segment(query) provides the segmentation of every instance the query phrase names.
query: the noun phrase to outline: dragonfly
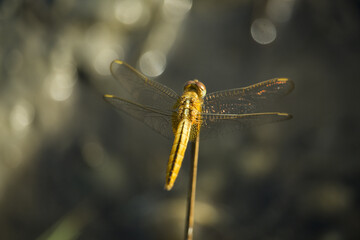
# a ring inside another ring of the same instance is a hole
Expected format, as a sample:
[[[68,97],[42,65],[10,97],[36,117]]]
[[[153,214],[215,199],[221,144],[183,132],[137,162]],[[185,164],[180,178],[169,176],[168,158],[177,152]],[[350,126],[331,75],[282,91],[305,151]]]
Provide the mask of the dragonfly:
[[[275,78],[245,87],[213,92],[206,95],[206,86],[196,79],[185,82],[183,93],[179,95],[170,88],[158,82],[149,79],[124,61],[114,60],[111,64],[110,69],[113,76],[119,84],[121,92],[121,97],[113,94],[105,94],[103,98],[117,109],[139,120],[168,139],[174,139],[168,162],[165,184],[165,190],[171,190],[179,173],[189,140],[193,142],[200,133],[202,138],[215,137],[222,133],[237,131],[251,126],[292,119],[291,115],[287,113],[275,112],[262,112],[263,107],[273,100],[291,92],[295,84],[287,78]]]

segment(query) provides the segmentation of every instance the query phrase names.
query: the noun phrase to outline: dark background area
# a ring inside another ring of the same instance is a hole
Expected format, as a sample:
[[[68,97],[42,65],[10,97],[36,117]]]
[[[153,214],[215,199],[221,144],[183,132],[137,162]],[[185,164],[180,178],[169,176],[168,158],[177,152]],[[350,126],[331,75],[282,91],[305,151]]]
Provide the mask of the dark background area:
[[[295,117],[290,121],[253,128],[201,142],[200,150],[194,239],[308,239],[331,240],[360,239],[360,143],[360,112],[358,108],[360,80],[360,2],[356,0],[313,1],[307,0],[148,1],[144,0],[73,1],[53,1],[2,0],[0,7],[0,239],[183,239],[189,168],[189,152],[185,158],[179,177],[172,191],[163,190],[166,166],[172,143],[125,114],[119,114],[101,98],[114,83],[109,71],[112,59],[121,59],[180,93],[186,80],[197,78],[206,84],[208,92],[245,86],[275,77],[287,77],[295,81],[295,89],[291,94],[273,104],[269,111],[289,112]]]

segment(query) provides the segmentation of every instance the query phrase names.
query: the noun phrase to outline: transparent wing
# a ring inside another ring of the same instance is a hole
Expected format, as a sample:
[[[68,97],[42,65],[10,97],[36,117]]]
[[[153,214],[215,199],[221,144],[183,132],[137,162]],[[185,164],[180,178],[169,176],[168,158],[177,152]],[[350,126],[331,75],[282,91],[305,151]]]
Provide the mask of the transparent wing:
[[[111,63],[111,72],[113,76],[118,82],[120,84],[120,96],[127,96],[132,101],[138,104],[159,109],[160,109],[164,112],[169,113],[171,112],[174,105],[179,97],[173,90],[160,83],[153,81],[149,79],[143,75],[138,71],[126,63],[120,60],[116,60]],[[115,92],[114,95],[119,94]]]
[[[157,132],[169,139],[173,139],[172,126],[172,120],[171,122],[172,113],[162,111],[161,109],[146,106],[126,100],[113,95],[104,94],[104,99],[112,105],[117,109],[122,111],[144,123]]]
[[[236,114],[203,114],[202,126],[200,130],[201,134],[201,138],[210,138],[218,136],[224,134],[238,131],[242,129],[274,122],[282,121],[287,120],[293,117],[289,114],[285,113],[271,112],[266,112],[264,113]]]
[[[224,133],[236,131],[253,126],[291,119],[291,115],[286,113],[270,112],[262,112],[266,106],[274,100],[291,92],[294,87],[294,83],[290,80],[283,78],[275,78],[246,87],[215,92],[205,96],[204,100],[202,116],[203,122],[202,121],[201,136],[202,138],[213,137]]]
[[[204,101],[203,108],[203,112],[207,114],[209,113],[220,114],[244,114],[260,112],[266,107],[268,103],[274,100],[291,92],[294,87],[294,83],[290,80],[285,78],[276,78],[269,80],[252,85],[247,87],[227,90],[215,92],[209,94],[205,96]]]

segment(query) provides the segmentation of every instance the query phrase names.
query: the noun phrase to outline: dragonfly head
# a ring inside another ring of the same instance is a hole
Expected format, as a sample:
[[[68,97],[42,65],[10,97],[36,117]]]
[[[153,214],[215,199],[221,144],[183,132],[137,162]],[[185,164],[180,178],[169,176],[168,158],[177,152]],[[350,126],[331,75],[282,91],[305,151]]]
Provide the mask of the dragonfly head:
[[[206,93],[206,88],[204,84],[196,79],[188,81],[187,81],[184,86],[184,91],[187,90],[195,90],[200,97],[203,98],[205,97]]]

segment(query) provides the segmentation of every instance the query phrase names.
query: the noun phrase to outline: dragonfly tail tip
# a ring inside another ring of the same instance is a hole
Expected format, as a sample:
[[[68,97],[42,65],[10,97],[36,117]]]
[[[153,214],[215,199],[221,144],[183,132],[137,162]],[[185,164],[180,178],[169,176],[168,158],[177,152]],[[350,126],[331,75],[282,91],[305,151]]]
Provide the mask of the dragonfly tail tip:
[[[172,189],[173,185],[167,184],[165,184],[164,189],[168,191],[170,191]]]

